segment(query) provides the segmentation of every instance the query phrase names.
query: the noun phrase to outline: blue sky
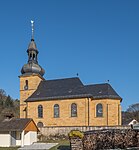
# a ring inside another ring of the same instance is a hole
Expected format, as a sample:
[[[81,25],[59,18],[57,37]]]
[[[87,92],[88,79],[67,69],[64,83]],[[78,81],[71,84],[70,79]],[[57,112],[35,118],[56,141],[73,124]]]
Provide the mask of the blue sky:
[[[75,77],[77,73],[84,84],[106,83],[108,79],[113,87],[123,99],[122,106],[125,111],[129,105],[139,102],[139,0],[130,1],[132,0],[53,0],[0,0],[0,51],[1,55],[0,62],[0,68],[1,72],[0,77],[0,88],[4,89],[6,93],[10,95],[14,98],[19,98],[19,77],[21,68],[27,61],[27,55],[26,51],[31,37],[31,31],[30,20],[35,20],[35,39],[39,52],[39,64],[44,68],[46,72],[44,76],[47,79],[51,79]]]

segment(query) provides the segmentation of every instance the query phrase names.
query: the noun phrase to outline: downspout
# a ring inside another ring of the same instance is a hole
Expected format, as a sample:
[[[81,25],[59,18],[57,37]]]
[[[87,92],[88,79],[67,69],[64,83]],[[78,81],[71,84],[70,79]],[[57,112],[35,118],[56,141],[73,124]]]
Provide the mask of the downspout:
[[[89,109],[90,105],[89,107],[89,98],[87,98],[88,100],[88,127],[90,124],[90,116],[89,113],[90,115]]]
[[[26,118],[28,118],[28,103],[26,101]]]
[[[107,105],[107,127],[108,125],[108,103]]]
[[[119,109],[120,105],[118,103],[118,125],[120,125],[120,107]]]

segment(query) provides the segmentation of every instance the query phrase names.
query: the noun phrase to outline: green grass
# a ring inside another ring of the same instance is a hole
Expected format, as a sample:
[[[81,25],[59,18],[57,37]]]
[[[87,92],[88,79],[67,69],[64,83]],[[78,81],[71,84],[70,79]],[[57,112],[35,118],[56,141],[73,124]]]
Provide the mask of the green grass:
[[[58,145],[50,149],[51,150],[70,150],[70,145],[69,140],[62,140],[58,141],[55,141],[55,143],[60,143]],[[51,143],[52,143],[52,142],[51,141]]]
[[[10,148],[6,147],[0,147],[0,150],[18,150],[19,147],[8,147]]]

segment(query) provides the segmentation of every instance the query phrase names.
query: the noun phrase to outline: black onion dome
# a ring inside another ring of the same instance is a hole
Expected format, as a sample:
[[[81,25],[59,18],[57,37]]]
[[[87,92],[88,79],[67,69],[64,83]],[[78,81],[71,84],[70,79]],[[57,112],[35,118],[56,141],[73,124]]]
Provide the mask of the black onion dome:
[[[26,64],[22,67],[21,72],[23,74],[30,74],[34,73],[39,74],[42,76],[44,75],[45,71],[40,65],[33,63],[28,63]]]
[[[45,71],[38,63],[37,57],[38,53],[37,47],[35,42],[34,39],[31,39],[31,43],[30,41],[27,52],[28,54],[28,63],[23,66],[21,70],[21,73],[24,74],[30,74],[34,73],[38,74],[42,76],[44,75]]]

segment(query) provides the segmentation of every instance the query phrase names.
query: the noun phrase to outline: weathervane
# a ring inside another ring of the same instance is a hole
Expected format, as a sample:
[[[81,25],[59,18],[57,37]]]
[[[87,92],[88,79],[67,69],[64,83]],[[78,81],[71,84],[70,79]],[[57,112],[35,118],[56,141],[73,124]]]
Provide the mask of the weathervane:
[[[32,39],[34,39],[34,22],[35,21],[31,20],[31,24],[32,32]]]

